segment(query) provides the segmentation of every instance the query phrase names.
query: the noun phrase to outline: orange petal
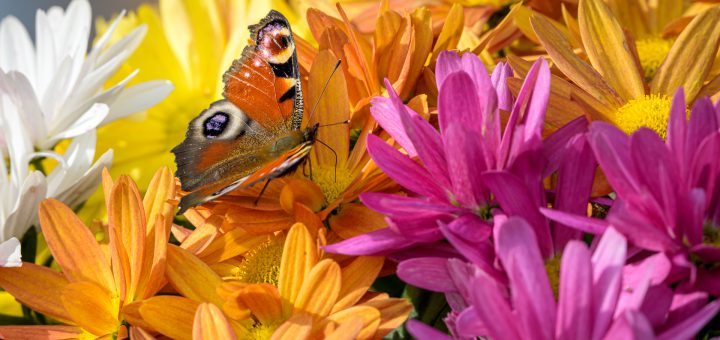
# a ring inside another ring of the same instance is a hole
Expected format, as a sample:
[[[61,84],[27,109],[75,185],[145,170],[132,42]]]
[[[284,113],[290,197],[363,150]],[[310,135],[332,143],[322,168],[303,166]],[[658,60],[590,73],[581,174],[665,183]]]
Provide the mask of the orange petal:
[[[84,331],[78,327],[61,325],[45,325],[41,326],[37,326],[0,326],[0,338],[5,339],[30,340],[43,339],[53,340],[72,339],[80,338]]]
[[[102,172],[102,187],[107,211],[109,211],[109,204],[111,200],[111,195],[114,184],[111,176],[106,166]]]
[[[661,31],[651,31],[646,22],[649,16],[643,9],[640,1],[635,0],[631,1],[625,0],[607,0],[606,3],[623,28],[629,29],[635,38],[645,37],[648,33],[653,34],[659,33]],[[676,0],[661,0],[654,3],[659,3],[675,1]]]
[[[222,306],[224,313],[234,320],[240,320],[249,319],[253,315],[251,311],[239,297],[243,292],[247,284],[239,282],[225,282],[217,289],[218,293],[225,302]]]
[[[185,297],[201,302],[209,302],[220,306],[224,303],[217,293],[217,289],[222,282],[221,278],[209,267],[197,257],[186,250],[171,244],[168,248],[167,268],[166,273],[168,279],[174,288]]]
[[[173,339],[191,339],[193,322],[195,313],[200,303],[186,298],[175,296],[157,296],[152,298],[144,300],[140,303],[139,311],[144,321],[151,325],[153,329]]]
[[[148,332],[142,328],[140,327],[130,327],[130,339],[135,340],[155,340],[156,338]]]
[[[615,108],[621,106],[622,100],[619,96],[595,70],[575,55],[566,37],[560,32],[546,19],[541,16],[535,16],[530,19],[533,27],[548,53],[557,67],[571,80],[594,97]]]
[[[110,292],[105,289],[91,282],[86,281],[84,282],[76,282],[68,284],[61,292],[61,299],[65,308],[72,318],[72,320],[84,329],[97,336],[102,336],[115,333],[120,325],[120,321],[118,319],[119,301],[114,300]]]
[[[338,234],[341,238],[346,239],[373,231],[386,227],[387,224],[383,215],[371,210],[360,203],[348,203],[341,206],[337,214],[331,214],[328,220],[332,231]]]
[[[355,316],[339,325],[339,326],[328,334],[324,335],[324,340],[351,340],[361,338],[360,334],[363,329],[363,318],[359,316]]]
[[[195,314],[193,325],[193,340],[200,340],[231,339],[236,339],[235,333],[227,319],[219,308],[213,304],[205,303],[199,304],[199,306]]]
[[[315,329],[324,329],[329,323],[333,323],[341,325],[347,322],[354,322],[358,317],[361,321],[362,327],[357,338],[366,339],[373,338],[381,322],[381,313],[375,308],[367,306],[355,306],[333,313],[318,323]]]
[[[49,268],[25,262],[22,267],[12,268],[0,268],[0,286],[23,304],[40,313],[62,321],[71,322],[71,317],[65,309],[59,294],[69,283],[63,275]]]
[[[120,284],[122,301],[131,301],[135,296],[140,277],[145,273],[141,273],[145,254],[146,224],[146,218],[140,193],[135,183],[127,176],[121,176],[116,182],[112,192],[108,218],[111,254],[116,278]]]
[[[339,295],[339,299],[332,309],[333,313],[353,305],[366,293],[375,280],[383,265],[384,257],[374,256],[362,256],[356,258],[348,265],[344,266],[341,270],[341,289]]]
[[[408,300],[399,298],[386,298],[385,294],[384,296],[379,296],[363,303],[362,305],[376,308],[381,313],[381,322],[377,331],[376,338],[382,338],[401,325],[406,321],[413,308],[411,303]]]
[[[282,306],[279,294],[275,286],[267,284],[254,284],[245,286],[238,296],[239,299],[251,310],[253,315],[263,324],[268,325],[276,322],[282,318]]]
[[[337,300],[341,289],[341,271],[339,265],[331,259],[325,259],[317,263],[307,275],[303,281],[294,304],[295,312],[305,312],[315,316],[325,316],[329,314]]]
[[[154,175],[150,182],[143,198],[143,204],[144,210],[147,215],[146,221],[148,228],[148,235],[154,225],[159,215],[166,217],[166,221],[172,221],[172,217],[174,213],[175,206],[168,201],[175,196],[175,179],[171,171],[168,167],[161,167]]]
[[[645,92],[642,75],[638,71],[637,65],[630,50],[622,28],[608,7],[600,0],[584,0],[580,2],[578,11],[580,31],[585,49],[592,64],[612,87],[623,99],[628,100],[644,96]]]
[[[673,96],[678,87],[683,87],[687,102],[694,101],[702,86],[711,68],[717,52],[720,41],[720,7],[714,7],[698,15],[682,32],[673,45],[668,55],[651,82],[651,92]]]
[[[303,339],[307,339],[311,333],[313,318],[307,314],[298,314],[293,316],[277,328],[270,339],[273,340],[284,340]]]
[[[402,90],[399,94],[401,98],[407,98],[414,90],[428,56],[432,50],[433,37],[430,12],[424,6],[416,9],[410,16],[412,22],[413,36],[413,50],[411,55],[411,59],[408,63],[409,67],[406,77],[406,82],[402,88]]]
[[[305,226],[299,223],[292,226],[289,231],[284,245],[280,268],[278,289],[283,302],[283,311],[285,316],[288,316],[292,310],[291,306],[295,301],[305,278],[318,261],[318,247]]]
[[[39,210],[39,217],[44,236],[53,255],[55,260],[62,269],[64,275],[70,282],[83,281],[91,281],[114,292],[115,287],[109,261],[103,253],[94,236],[90,231],[75,214],[72,210],[59,201],[52,199],[48,199],[41,202]]]
[[[310,209],[310,208],[303,204],[296,202],[293,209],[293,216],[296,222],[304,224],[312,236],[317,235],[318,231],[325,228],[323,221],[320,216]]]
[[[222,223],[222,216],[212,216],[205,221],[206,223],[200,225],[196,225],[196,229],[187,237],[183,241],[181,245],[182,248],[187,250],[192,253],[197,254],[202,253],[212,242],[219,234],[219,227]]]
[[[204,249],[197,256],[206,263],[211,264],[218,263],[242,254],[255,247],[268,241],[268,235],[253,235],[249,234],[242,229],[236,228],[216,238]]]
[[[320,187],[315,183],[309,180],[303,179],[292,179],[287,181],[280,194],[280,204],[285,211],[289,213],[293,212],[293,206],[295,202],[303,204],[315,211],[320,210],[325,200],[324,195]]]
[[[344,72],[336,72],[331,78],[330,76],[338,60],[331,52],[325,50],[319,52],[313,63],[309,77],[309,89],[307,102],[314,106],[317,101],[317,106],[311,109],[315,111],[315,120],[309,124],[319,123],[325,125],[340,123],[350,118],[350,107]],[[313,161],[318,160],[313,165],[321,168],[336,166],[343,169],[348,158],[350,133],[348,124],[336,124],[336,125],[319,128],[316,138],[329,146],[317,145],[312,149],[316,157]],[[327,89],[318,102],[317,100],[323,88]]]

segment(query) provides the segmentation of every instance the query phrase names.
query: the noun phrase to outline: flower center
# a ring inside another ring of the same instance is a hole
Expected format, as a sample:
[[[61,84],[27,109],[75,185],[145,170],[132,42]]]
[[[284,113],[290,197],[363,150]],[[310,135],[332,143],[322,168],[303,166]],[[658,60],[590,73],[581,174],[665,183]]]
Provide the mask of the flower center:
[[[236,273],[236,278],[242,282],[256,284],[265,283],[277,286],[278,282],[279,272],[283,249],[283,240],[278,237],[273,237],[267,242],[252,249],[244,255],[244,259],[238,267]]]
[[[644,39],[636,40],[636,46],[641,66],[643,70],[646,81],[650,81],[653,77],[667,56],[672,46],[673,42],[672,41],[654,37]]]
[[[617,110],[615,117],[615,122],[618,127],[626,133],[630,134],[641,127],[646,127],[651,129],[658,133],[664,140],[667,133],[667,125],[671,104],[671,100],[668,96],[653,94],[631,100]]]
[[[354,176],[346,169],[338,167],[337,172],[334,166],[328,167],[312,168],[312,179],[321,189],[327,202],[329,203],[340,197],[352,182],[354,180]]]
[[[263,340],[270,339],[277,327],[277,325],[265,325],[258,323],[251,328],[250,329],[250,338],[256,340]]]
[[[716,247],[720,247],[720,227],[713,225],[712,221],[708,221],[704,223],[703,230],[703,243],[711,245]]]
[[[548,277],[555,299],[558,300],[559,292],[559,286],[560,278],[559,280],[561,261],[561,255],[557,255],[550,259],[545,262],[545,267]]]

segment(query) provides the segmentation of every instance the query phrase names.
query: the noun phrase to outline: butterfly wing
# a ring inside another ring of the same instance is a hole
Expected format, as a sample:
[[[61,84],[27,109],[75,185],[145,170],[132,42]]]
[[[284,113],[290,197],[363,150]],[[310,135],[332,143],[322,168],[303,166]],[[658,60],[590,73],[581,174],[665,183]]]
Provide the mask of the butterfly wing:
[[[278,12],[273,10],[257,24],[249,27],[254,44],[249,45],[243,50],[242,57],[234,62],[223,78],[225,83],[224,96],[262,126],[279,134],[284,131],[296,130],[300,128],[303,112],[303,99],[295,45],[290,26],[286,18]]]

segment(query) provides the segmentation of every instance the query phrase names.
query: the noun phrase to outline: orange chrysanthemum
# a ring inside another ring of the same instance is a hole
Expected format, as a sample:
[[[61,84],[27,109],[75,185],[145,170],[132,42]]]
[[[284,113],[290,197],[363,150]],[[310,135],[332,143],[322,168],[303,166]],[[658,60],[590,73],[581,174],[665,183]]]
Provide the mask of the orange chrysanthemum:
[[[303,339],[328,336],[342,332],[358,338],[380,338],[404,322],[412,308],[407,300],[390,298],[386,295],[367,292],[382,267],[383,259],[376,257],[360,257],[344,262],[339,262],[324,255],[319,246],[323,244],[322,231],[315,238],[303,224],[295,224],[285,237],[276,284],[230,280],[226,282],[204,262],[187,250],[174,246],[169,247],[167,277],[171,284],[182,296],[158,296],[129,305],[126,316],[131,323],[143,325],[145,329],[178,339],[189,339],[191,334],[206,335],[218,334],[245,339],[270,339],[291,338]],[[261,270],[271,270],[270,266],[266,266]]]
[[[126,337],[128,331],[122,324],[124,320],[122,310],[127,305],[154,295],[165,285],[165,268],[167,243],[175,207],[174,194],[174,180],[169,168],[160,168],[151,181],[146,194],[142,199],[135,183],[128,176],[121,176],[114,184],[106,169],[103,174],[103,185],[109,217],[106,232],[110,243],[98,242],[94,236],[69,207],[54,199],[49,199],[42,202],[39,209],[40,222],[44,236],[61,272],[26,262],[19,268],[0,268],[0,286],[28,307],[66,325],[28,326],[0,326],[0,338],[75,338],[80,337],[97,338],[105,336]]]

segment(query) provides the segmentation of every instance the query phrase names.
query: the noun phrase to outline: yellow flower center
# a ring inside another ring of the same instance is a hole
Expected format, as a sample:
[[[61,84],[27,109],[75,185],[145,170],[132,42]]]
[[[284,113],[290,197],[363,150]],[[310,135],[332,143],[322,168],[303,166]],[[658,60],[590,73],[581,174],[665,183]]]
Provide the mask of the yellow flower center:
[[[339,167],[337,169],[333,166],[328,167],[312,168],[312,179],[321,189],[327,202],[331,202],[341,196],[355,178],[349,171]]]
[[[277,286],[278,282],[279,272],[283,249],[283,240],[278,237],[274,237],[267,242],[249,251],[244,255],[244,259],[237,269],[236,278],[242,282],[256,284],[265,283]]]
[[[556,300],[558,299],[559,293],[559,286],[560,278],[559,280],[561,261],[561,256],[558,255],[545,262],[545,267],[549,280],[552,290]]]
[[[264,325],[259,323],[250,328],[250,338],[256,340],[266,340],[271,338],[273,334],[277,327],[277,325]]]
[[[653,94],[631,100],[617,110],[615,117],[615,122],[618,127],[626,133],[630,134],[641,127],[646,127],[651,129],[658,133],[664,140],[667,132],[667,125],[671,104],[671,100],[668,96]]]
[[[644,72],[644,76],[647,81],[651,80],[667,56],[672,46],[672,41],[654,37],[651,38],[636,40],[636,46],[641,65]]]

